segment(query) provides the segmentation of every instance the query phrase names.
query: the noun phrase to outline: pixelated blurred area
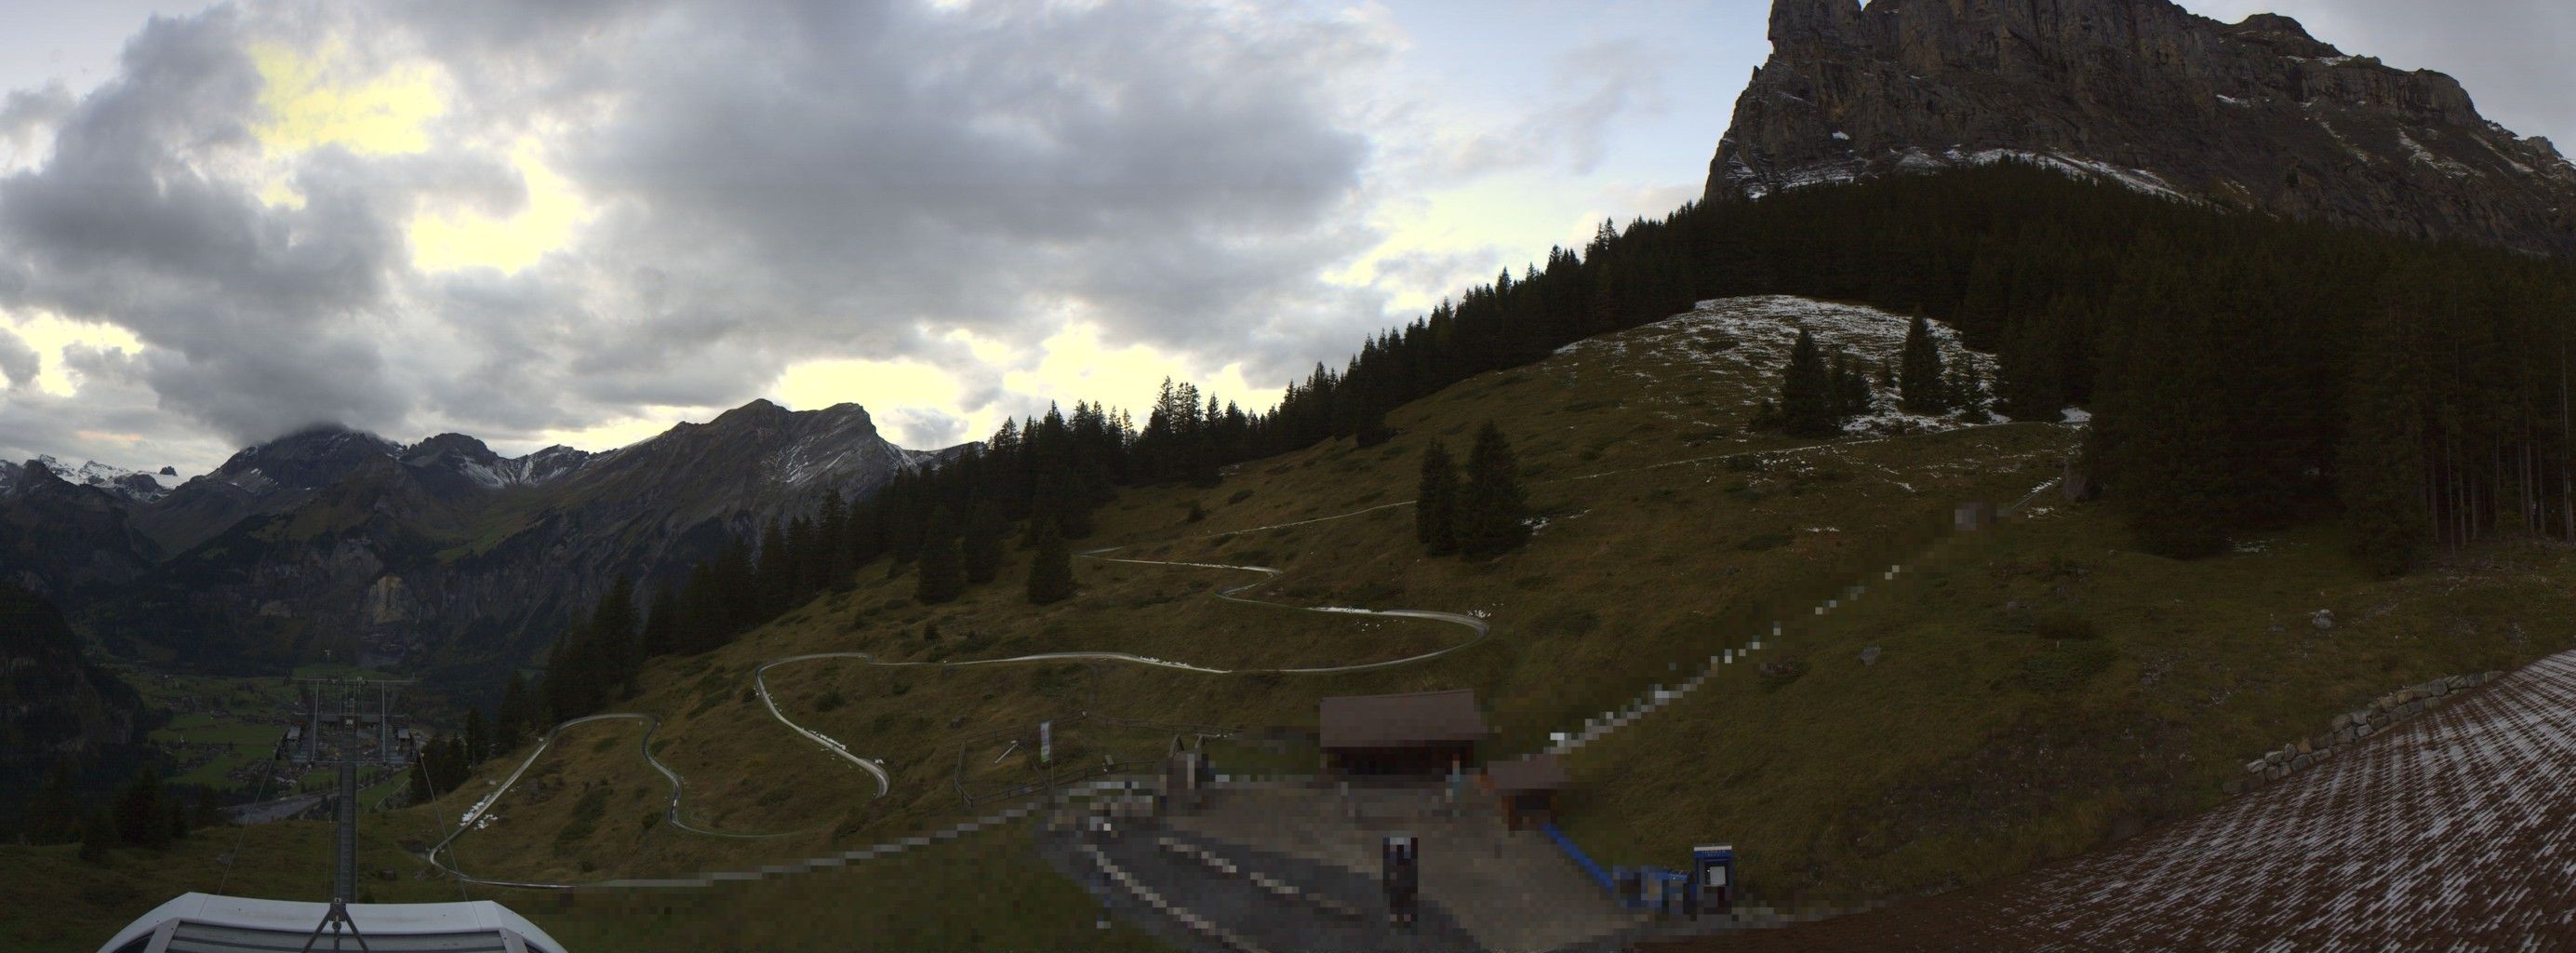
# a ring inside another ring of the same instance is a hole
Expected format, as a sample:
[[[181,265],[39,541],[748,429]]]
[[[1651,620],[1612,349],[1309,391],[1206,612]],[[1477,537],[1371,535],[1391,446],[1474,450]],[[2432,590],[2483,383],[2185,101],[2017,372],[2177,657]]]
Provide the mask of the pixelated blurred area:
[[[1673,950],[1770,951],[2228,949],[2369,950],[2458,949],[2576,949],[2576,824],[2576,651],[2550,657],[2449,701],[2400,728],[2363,739],[2291,778],[2099,852],[1985,886],[1775,930],[1751,930],[1674,942]]]

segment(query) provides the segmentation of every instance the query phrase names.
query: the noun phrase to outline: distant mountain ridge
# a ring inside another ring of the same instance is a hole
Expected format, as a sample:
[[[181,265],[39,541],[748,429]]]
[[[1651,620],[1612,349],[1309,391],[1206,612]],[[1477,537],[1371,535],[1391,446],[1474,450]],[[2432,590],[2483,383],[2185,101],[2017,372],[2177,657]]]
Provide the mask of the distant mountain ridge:
[[[1741,201],[1811,184],[2019,159],[2196,201],[2421,237],[2457,239],[2556,256],[2576,255],[2576,167],[2543,137],[2520,137],[2480,116],[2457,80],[2432,70],[2401,71],[2319,42],[2289,17],[2260,13],[2233,25],[2197,16],[2166,0],[1875,0],[1775,0],[1768,31],[1775,51],[1745,87],[1711,166],[1704,197],[1710,202]]]
[[[625,447],[596,453],[558,446],[505,458],[474,437],[449,432],[407,445],[340,426],[316,426],[242,449],[213,471],[185,482],[96,464],[70,469],[48,459],[0,467],[0,577],[52,599],[112,644],[144,642],[183,658],[262,669],[322,652],[383,667],[486,665],[520,656],[624,573],[655,585],[775,517],[812,511],[827,491],[858,499],[941,455],[894,446],[855,403],[796,413],[762,400]]]

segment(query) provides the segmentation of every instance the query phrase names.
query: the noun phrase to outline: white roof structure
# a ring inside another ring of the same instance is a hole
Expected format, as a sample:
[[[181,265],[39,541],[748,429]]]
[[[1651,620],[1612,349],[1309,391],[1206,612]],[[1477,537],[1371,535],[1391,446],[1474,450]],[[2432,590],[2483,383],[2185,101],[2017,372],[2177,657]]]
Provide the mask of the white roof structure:
[[[330,910],[328,903],[285,901],[190,893],[174,898],[135,921],[100,948],[100,953],[253,953],[302,951]],[[346,904],[347,912],[371,952],[433,951],[440,953],[565,953],[563,947],[529,921],[493,901],[406,904]],[[311,950],[360,950],[358,939],[342,932],[336,945],[327,930]]]

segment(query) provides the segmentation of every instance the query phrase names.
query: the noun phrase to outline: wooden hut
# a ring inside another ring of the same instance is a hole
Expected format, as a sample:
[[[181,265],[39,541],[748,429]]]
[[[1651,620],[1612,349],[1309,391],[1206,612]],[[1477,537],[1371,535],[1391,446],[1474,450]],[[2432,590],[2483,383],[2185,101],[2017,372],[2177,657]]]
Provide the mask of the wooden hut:
[[[1319,742],[1326,772],[1345,775],[1393,775],[1439,777],[1458,767],[1474,764],[1475,744],[1489,733],[1471,689],[1433,692],[1324,698],[1319,704]]]
[[[1488,765],[1479,783],[1498,799],[1500,811],[1509,829],[1516,830],[1553,820],[1556,812],[1556,793],[1571,786],[1570,777],[1554,755],[1541,753]]]

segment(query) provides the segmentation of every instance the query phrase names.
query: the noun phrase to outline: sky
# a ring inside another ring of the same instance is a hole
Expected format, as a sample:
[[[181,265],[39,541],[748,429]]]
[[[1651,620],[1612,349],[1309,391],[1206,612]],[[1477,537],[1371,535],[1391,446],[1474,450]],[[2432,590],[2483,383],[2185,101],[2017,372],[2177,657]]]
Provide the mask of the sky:
[[[241,0],[233,3],[13,0],[0,54],[0,453],[202,473],[241,446],[326,420],[409,440],[463,431],[512,456],[555,443],[605,450],[764,396],[799,410],[858,401],[898,444],[930,448],[983,437],[1004,419],[1084,398],[1140,408],[1168,375],[1260,409],[1320,361],[1338,365],[1366,335],[1417,316],[1448,294],[1587,239],[1601,220],[1661,215],[1696,195],[1743,78],[1767,55],[1765,0],[1639,0],[1617,3],[1294,0]],[[2576,6],[2553,0],[2188,0],[2192,10],[2227,20],[2274,8],[2345,50],[2458,75],[2490,119],[2576,146],[2576,69],[2558,50],[2576,36]]]

